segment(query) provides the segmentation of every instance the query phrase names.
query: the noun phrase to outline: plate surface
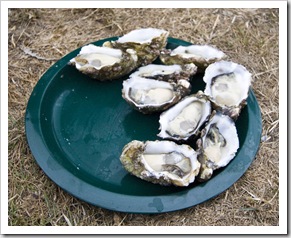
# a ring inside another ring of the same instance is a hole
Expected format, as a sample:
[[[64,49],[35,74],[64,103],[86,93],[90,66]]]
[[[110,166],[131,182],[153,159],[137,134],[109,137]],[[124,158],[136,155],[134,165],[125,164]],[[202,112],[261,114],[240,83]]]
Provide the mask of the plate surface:
[[[240,147],[235,158],[224,168],[217,171],[209,181],[202,183],[195,182],[186,188],[172,187],[165,187],[147,182],[128,174],[123,168],[119,160],[123,146],[132,140],[156,140],[159,126],[159,114],[149,115],[144,115],[132,109],[121,96],[123,78],[110,82],[98,82],[78,72],[74,67],[67,65],[68,61],[77,55],[81,49],[77,49],[55,63],[40,79],[34,89],[28,102],[25,119],[26,134],[29,146],[36,161],[49,178],[66,191],[76,197],[91,204],[115,211],[135,213],[159,213],[179,210],[199,204],[223,192],[239,179],[245,172],[255,157],[259,146],[262,128],[260,110],[254,94],[251,90],[245,107],[236,123],[240,142]],[[199,89],[204,90],[205,85],[202,79],[203,75],[196,75],[192,81],[192,92],[196,93]],[[173,49],[180,45],[190,45],[191,43],[169,37],[167,47]],[[92,43],[100,47],[104,41],[118,39],[114,37]]]

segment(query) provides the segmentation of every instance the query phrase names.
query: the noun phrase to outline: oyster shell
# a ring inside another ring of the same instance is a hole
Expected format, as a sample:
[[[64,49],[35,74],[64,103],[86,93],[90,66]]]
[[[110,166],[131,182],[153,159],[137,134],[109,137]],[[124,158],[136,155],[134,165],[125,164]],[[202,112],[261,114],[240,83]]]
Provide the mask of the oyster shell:
[[[154,113],[152,112],[162,111],[177,103],[181,98],[189,94],[191,89],[191,84],[186,80],[178,80],[177,83],[172,82],[172,83],[145,78],[137,77],[131,77],[123,82],[122,97],[132,106],[137,110],[145,114]]]
[[[156,59],[157,59],[160,54],[160,50],[165,47],[167,43],[167,39],[169,32],[162,29],[150,28],[143,28],[141,29],[137,29],[130,32],[121,37],[115,41],[110,41],[104,42],[103,46],[114,48],[118,48],[124,50],[129,49],[133,49],[137,52],[138,60],[138,65],[146,65],[152,63]]]
[[[187,140],[191,137],[196,137],[199,133],[201,128],[211,115],[211,104],[207,97],[200,91],[196,94],[194,94],[185,97],[178,103],[161,114],[159,122],[160,124],[160,133],[157,135],[160,137],[179,141],[180,140]]]
[[[246,102],[251,84],[251,75],[244,66],[228,61],[221,61],[210,65],[205,71],[203,79],[206,84],[204,93],[208,95],[213,104],[213,106],[216,110],[220,111],[224,114],[228,115],[234,119],[237,119],[241,110],[246,104]]]
[[[149,141],[143,142],[135,140],[124,146],[120,159],[123,166],[128,172],[144,180],[154,183],[165,185],[187,186],[195,180],[195,176],[199,173],[200,165],[197,159],[197,154],[194,149],[187,145],[179,145],[170,141]]]
[[[216,48],[216,47],[208,45],[192,45],[188,46],[179,46],[173,50],[164,49],[162,50],[160,55],[160,59],[163,63],[168,65],[171,64],[185,64],[194,63],[198,68],[198,72],[202,72],[212,63],[225,59],[227,56],[221,51]]]
[[[199,181],[205,181],[211,178],[213,171],[217,169],[225,166],[234,158],[238,148],[239,148],[239,140],[234,122],[231,118],[226,115],[220,113],[216,113],[209,121],[206,126],[201,133],[201,138],[197,140],[197,145],[199,153],[198,159],[201,164],[201,168],[198,177]]]
[[[179,81],[181,79],[190,80],[191,77],[196,74],[197,70],[197,68],[194,64],[178,65],[166,65],[151,64],[141,67],[139,67],[135,72],[130,75],[130,77],[139,77],[153,79],[165,81],[170,82],[172,81],[175,82]]]
[[[70,60],[69,64],[75,66],[77,70],[93,78],[101,81],[110,80],[114,79],[119,78],[131,72],[136,67],[137,63],[137,59],[136,52],[130,49],[124,52],[118,49],[114,49],[106,47],[100,47],[90,44],[81,48],[80,53],[74,58]]]

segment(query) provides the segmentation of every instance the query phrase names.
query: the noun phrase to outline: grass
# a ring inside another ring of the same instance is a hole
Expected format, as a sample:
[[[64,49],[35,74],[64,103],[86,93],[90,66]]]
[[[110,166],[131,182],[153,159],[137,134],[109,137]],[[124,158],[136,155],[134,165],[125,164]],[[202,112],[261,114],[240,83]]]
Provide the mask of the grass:
[[[229,226],[279,226],[279,220],[279,154],[278,150],[279,136],[278,110],[279,102],[278,74],[279,70],[278,32],[279,20],[278,9],[10,9],[9,14],[9,28],[8,32],[9,44],[9,96],[9,112],[8,116],[9,126],[9,169],[8,173],[9,185],[9,225],[64,226],[72,225],[85,226],[116,226],[120,225],[133,226],[139,225],[192,226],[220,225]],[[256,158],[242,178],[226,191],[216,197],[197,206],[176,212],[154,215],[128,214],[112,211],[92,206],[73,197],[59,188],[46,176],[35,162],[26,142],[24,127],[24,116],[27,102],[33,89],[41,75],[56,61],[73,50],[88,43],[104,38],[123,34],[138,27],[152,27],[163,28],[170,31],[170,36],[199,44],[211,44],[216,46],[227,54],[233,61],[244,65],[253,75],[252,87],[261,108],[264,140],[262,141]]]

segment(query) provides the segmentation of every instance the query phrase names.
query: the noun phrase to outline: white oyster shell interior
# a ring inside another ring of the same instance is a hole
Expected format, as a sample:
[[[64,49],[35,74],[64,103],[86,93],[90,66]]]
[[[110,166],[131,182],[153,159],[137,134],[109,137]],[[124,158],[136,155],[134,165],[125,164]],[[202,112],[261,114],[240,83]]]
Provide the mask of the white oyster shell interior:
[[[123,82],[123,94],[127,99],[131,101],[137,106],[141,107],[145,107],[151,105],[159,105],[173,101],[174,95],[173,90],[173,85],[167,82],[154,80],[150,79],[134,77],[132,77]]]
[[[197,153],[190,147],[186,145],[178,145],[173,142],[169,141],[147,141],[142,157],[145,166],[145,170],[141,176],[155,176],[158,180],[160,176],[165,176],[171,179],[173,183],[179,186],[186,186],[194,181],[195,177],[198,173],[200,168],[200,164],[197,159]]]
[[[143,28],[141,29],[137,29],[130,32],[124,35],[117,40],[118,43],[134,42],[142,44],[147,43],[149,43],[153,40],[152,39],[160,36],[163,34],[169,35],[168,34],[168,32],[162,29],[150,28]]]
[[[239,106],[242,101],[248,97],[249,88],[251,84],[251,75],[244,66],[232,62],[226,61],[221,61],[212,64],[207,67],[205,71],[205,74],[203,79],[206,84],[205,94],[211,97],[214,102],[219,105],[228,107],[235,106]]]
[[[209,45],[191,45],[189,46],[179,46],[172,51],[170,55],[172,56],[177,55],[179,55],[184,58],[202,58],[206,60],[215,59],[215,58],[220,59],[224,58],[226,55],[221,51]]]
[[[85,67],[93,67],[97,69],[99,69],[105,66],[112,65],[121,61],[122,57],[122,51],[118,49],[114,49],[106,47],[99,47],[92,44],[89,44],[89,45],[82,47],[80,52],[77,57],[74,58],[70,60],[70,62],[74,62],[76,66],[77,70],[78,69]]]
[[[143,77],[148,78],[146,77],[151,77],[159,75],[170,75],[174,73],[178,73],[182,71],[182,67],[179,65],[164,65],[151,64],[138,68],[138,70],[130,75],[130,77],[137,77],[135,76]]]
[[[211,106],[209,101],[201,100],[194,96],[188,96],[181,101],[177,104],[160,115],[160,133],[157,135],[162,138],[172,138],[177,140],[182,139],[186,140],[197,131],[200,127],[206,120],[209,116],[211,111]]]
[[[204,156],[206,156],[207,160],[214,163],[214,169],[226,166],[234,157],[239,147],[239,141],[236,128],[234,122],[228,116],[220,114],[216,114],[205,128],[206,132],[202,139],[203,146]]]
[[[191,103],[184,108],[183,109],[175,118],[169,122],[169,133],[170,133],[174,135],[186,135],[193,131],[194,128],[196,128],[199,122],[202,115],[202,113],[203,107],[201,102],[196,101]]]

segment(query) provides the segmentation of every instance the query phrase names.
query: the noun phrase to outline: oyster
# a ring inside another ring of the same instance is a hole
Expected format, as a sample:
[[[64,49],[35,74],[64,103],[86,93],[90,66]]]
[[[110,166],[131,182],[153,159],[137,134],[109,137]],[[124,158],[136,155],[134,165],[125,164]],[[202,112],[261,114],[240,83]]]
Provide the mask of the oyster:
[[[163,63],[168,65],[171,64],[183,64],[194,63],[198,68],[198,72],[202,72],[212,63],[222,60],[226,58],[226,56],[223,52],[212,46],[208,45],[192,45],[188,46],[179,46],[173,50],[164,49],[162,50],[160,55],[160,59]]]
[[[69,64],[74,65],[76,69],[85,74],[93,78],[101,81],[110,80],[114,79],[119,78],[129,73],[136,68],[137,63],[137,59],[136,52],[130,49],[124,52],[119,49],[114,49],[106,47],[100,47],[90,44],[81,48],[80,53],[74,58],[70,60]]]
[[[143,28],[141,29],[137,29],[130,32],[121,37],[115,41],[110,41],[104,42],[103,46],[122,49],[122,50],[133,49],[137,52],[138,60],[138,65],[146,65],[152,63],[156,59],[157,59],[160,54],[160,50],[166,46],[167,42],[167,38],[169,34],[168,32],[162,29],[150,28]]]
[[[231,118],[226,115],[220,113],[216,113],[210,120],[206,127],[202,130],[201,134],[201,138],[197,140],[197,145],[199,153],[198,159],[201,164],[201,168],[198,177],[199,181],[205,181],[211,178],[213,171],[217,169],[225,166],[234,158],[238,148],[239,148],[239,140],[234,122]]]
[[[141,67],[139,67],[138,70],[131,74],[130,77],[140,77],[144,78],[155,79],[169,82],[171,81],[176,82],[182,79],[190,80],[191,76],[192,76],[197,72],[197,68],[194,64],[178,65],[166,65],[151,64]]]
[[[197,159],[197,154],[194,149],[187,145],[179,145],[170,141],[149,141],[143,142],[135,140],[124,146],[120,159],[121,163],[128,172],[144,180],[154,183],[165,185],[187,186],[195,180],[195,176],[199,173],[200,165]]]
[[[190,93],[191,85],[187,80],[180,80],[176,83],[172,83],[145,78],[141,78],[137,76],[135,77],[131,77],[123,82],[122,96],[129,104],[142,113],[147,114],[159,111],[165,110],[179,101],[183,97]]]
[[[160,124],[160,132],[158,135],[159,137],[164,138],[176,140],[187,140],[191,137],[196,137],[199,133],[201,128],[211,115],[211,104],[207,97],[200,91],[196,94],[193,94],[189,96],[185,97],[178,103],[161,114],[159,122]]]
[[[213,106],[216,110],[220,111],[224,114],[228,115],[234,119],[237,119],[241,110],[246,104],[246,102],[251,84],[251,75],[244,66],[228,61],[221,61],[210,65],[206,70],[203,79],[206,84],[204,93],[208,95],[213,104]]]

